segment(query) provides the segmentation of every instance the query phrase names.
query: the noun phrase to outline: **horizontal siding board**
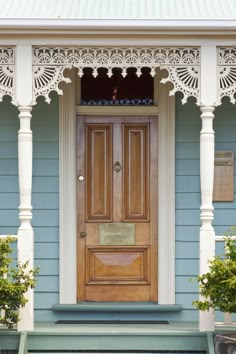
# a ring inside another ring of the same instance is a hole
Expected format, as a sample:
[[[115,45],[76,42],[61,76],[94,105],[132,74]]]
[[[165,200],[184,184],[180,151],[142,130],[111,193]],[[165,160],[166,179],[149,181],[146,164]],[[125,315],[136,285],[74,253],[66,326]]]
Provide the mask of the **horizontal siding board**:
[[[176,208],[179,209],[200,209],[201,202],[200,197],[200,193],[176,193]]]
[[[216,209],[214,212],[214,225],[228,225],[228,226],[236,224],[236,218],[235,220],[236,212],[233,208],[232,210],[230,209],[224,210],[226,209]]]
[[[197,293],[193,293],[179,294],[177,292],[176,297],[176,302],[177,304],[181,303],[184,309],[194,309],[192,302],[198,300],[198,295]]]
[[[198,159],[199,161],[200,155],[200,150],[199,143],[191,143],[193,142],[187,143],[182,143],[176,142],[176,158],[179,159]],[[200,165],[200,162],[199,163]]]
[[[36,142],[49,142],[47,141],[54,142],[58,142],[59,138],[59,133],[56,128],[56,125],[52,126],[47,126],[45,129],[45,126],[35,126],[34,129],[32,127],[34,140]]]
[[[230,125],[230,129],[229,130],[229,126],[221,125],[223,126],[218,126],[215,130],[215,134],[217,142],[231,142],[235,143],[236,129],[236,125]]]
[[[191,226],[193,225],[197,226],[198,224],[200,227],[200,210],[189,210],[185,209],[183,210],[176,210],[176,225],[187,225]]]
[[[0,141],[3,142],[3,141],[10,142],[16,142],[18,138],[18,132],[15,126],[14,128],[10,125],[1,125],[1,121],[0,123],[1,128],[0,131]]]
[[[15,157],[15,159],[11,158],[13,159],[1,159],[0,162],[0,175],[3,176],[14,176],[18,175],[18,161]],[[1,142],[0,144],[1,146]]]
[[[0,141],[0,159],[7,159],[18,158],[18,146],[17,142],[4,142]]]
[[[176,276],[176,293],[197,293],[198,291],[198,283],[196,280],[196,278],[187,276]]]
[[[55,176],[51,177],[52,176],[43,176],[39,177],[33,177],[32,184],[34,185],[32,186],[33,192],[38,192],[47,193],[47,192],[51,193],[53,192],[58,193],[59,189],[59,178]]]
[[[52,308],[53,305],[59,303],[59,296],[58,292],[49,292],[51,293],[45,292],[46,293],[40,292],[36,292],[35,295],[35,309],[47,309]]]
[[[190,192],[188,193],[200,192],[200,177],[198,176],[176,176],[176,192]]]
[[[197,241],[199,240],[200,226],[189,226],[183,225],[185,226],[176,226],[176,241],[183,241],[188,242]]]
[[[225,126],[235,126],[236,124],[236,112],[229,109],[225,111],[225,108],[223,107],[224,112],[218,112],[220,111],[216,109],[215,114],[214,124],[214,128],[217,132],[218,127]]]
[[[176,276],[184,275],[185,276],[196,276],[199,272],[199,260],[195,259],[194,260],[188,259],[177,259],[176,262]]]
[[[236,207],[236,193],[234,193],[234,200],[231,202],[214,202],[213,205],[215,210],[218,209],[220,210],[225,209],[223,210],[230,209],[234,209],[235,211]]]
[[[59,240],[59,227],[48,227],[42,226],[44,227],[36,227],[34,228],[35,242],[45,242],[43,243],[58,242]]]
[[[187,175],[199,176],[200,174],[200,160],[188,159],[181,159],[176,160],[176,175],[181,176],[189,176]]]
[[[216,152],[217,150],[222,151],[220,150],[225,151],[223,150],[228,151],[233,151],[236,155],[236,143],[234,142],[220,142],[216,141],[215,146]]]
[[[57,243],[35,243],[35,258],[40,259],[58,259],[59,255],[59,244]]]
[[[217,256],[218,254],[218,256],[223,254],[225,253],[224,246],[225,248],[225,244],[226,243],[222,242],[217,241],[216,243],[215,252]]]
[[[176,259],[198,259],[199,255],[199,243],[197,242],[189,242],[180,241],[176,242]]]
[[[18,177],[16,176],[0,176],[0,193],[14,192],[18,193],[19,188],[18,187]]]
[[[33,220],[32,222],[33,226],[55,226],[55,227],[59,225],[59,211],[57,210],[34,210],[33,215]]]
[[[0,233],[4,235],[17,235],[19,224],[14,226],[10,225],[11,226],[7,225],[9,226],[1,225],[0,228]]]
[[[45,210],[52,209],[59,209],[59,193],[33,193],[32,196],[32,202],[33,208],[38,210],[41,209]]]
[[[35,267],[39,267],[39,275],[42,276],[55,276],[59,274],[59,263],[57,259],[36,259],[35,257]]]
[[[59,160],[57,159],[34,159],[33,164],[33,176],[58,176],[59,166]]]
[[[196,143],[200,141],[200,130],[196,129],[186,129],[190,126],[185,127],[185,129],[183,129],[183,127],[177,125],[176,130],[177,142],[190,143]]]
[[[33,154],[34,158],[51,159],[53,158],[58,159],[59,157],[59,155],[58,142],[34,142],[33,147]]]
[[[38,276],[36,280],[36,284],[35,291],[37,292],[39,291],[47,293],[48,292],[55,292],[59,291],[59,280],[58,276]]]
[[[2,233],[2,227],[8,227],[6,226],[13,227],[18,227],[19,225],[19,221],[18,214],[19,214],[18,210],[9,210],[3,209],[5,210],[0,210],[0,219],[1,235]],[[10,230],[9,231],[10,233]]]
[[[0,193],[0,210],[5,210],[3,209],[12,210],[18,209],[19,205],[19,194],[17,193]]]
[[[177,110],[176,113],[176,125],[181,126],[185,126],[183,127],[189,126],[193,127],[194,130],[198,130],[199,134],[200,133],[201,127],[201,121],[200,114],[201,114],[199,111],[191,109],[186,109],[185,106],[183,110]]]

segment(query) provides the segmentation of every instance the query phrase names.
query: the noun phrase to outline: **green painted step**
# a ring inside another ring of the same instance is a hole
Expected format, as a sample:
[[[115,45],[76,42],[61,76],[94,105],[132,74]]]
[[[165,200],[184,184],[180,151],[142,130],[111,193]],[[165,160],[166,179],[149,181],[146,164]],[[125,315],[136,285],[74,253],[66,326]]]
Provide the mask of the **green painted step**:
[[[110,352],[115,351],[161,351],[206,351],[208,345],[207,338],[205,333],[185,334],[169,334],[165,333],[161,334],[155,334],[147,333],[143,334],[139,333],[132,333],[122,334],[116,331],[111,330],[110,333],[91,333],[87,332],[83,333],[32,333],[28,334],[28,352],[32,352],[41,350],[46,351],[90,351],[105,350]]]

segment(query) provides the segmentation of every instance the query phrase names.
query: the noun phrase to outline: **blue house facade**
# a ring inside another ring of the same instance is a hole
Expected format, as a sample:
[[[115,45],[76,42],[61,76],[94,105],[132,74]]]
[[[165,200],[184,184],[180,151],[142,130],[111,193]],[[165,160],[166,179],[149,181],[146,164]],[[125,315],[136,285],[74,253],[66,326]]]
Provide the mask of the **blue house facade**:
[[[2,100],[0,104],[0,215],[1,234],[18,234],[18,257],[20,261],[30,260],[29,266],[39,266],[36,288],[27,293],[28,303],[21,311],[20,331],[33,331],[35,323],[90,320],[97,321],[167,321],[180,323],[195,322],[201,332],[214,331],[216,321],[224,321],[223,314],[210,312],[199,313],[191,303],[198,298],[198,283],[189,279],[208,271],[208,260],[221,252],[224,246],[221,236],[236,220],[234,155],[236,150],[235,90],[236,80],[235,4],[228,0],[228,7],[221,11],[221,2],[209,2],[209,8],[205,8],[200,0],[195,10],[182,0],[185,17],[170,2],[138,1],[134,12],[133,1],[126,1],[120,8],[101,1],[77,4],[73,1],[65,6],[62,2],[31,6],[22,0],[18,9],[14,0],[10,9],[0,1],[3,15],[0,19],[0,92]]]

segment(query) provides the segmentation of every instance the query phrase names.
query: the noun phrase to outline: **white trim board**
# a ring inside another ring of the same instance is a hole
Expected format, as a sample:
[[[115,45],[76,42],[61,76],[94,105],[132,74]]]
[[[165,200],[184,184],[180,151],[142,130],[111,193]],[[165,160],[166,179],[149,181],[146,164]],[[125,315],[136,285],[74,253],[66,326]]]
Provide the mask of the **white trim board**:
[[[158,167],[159,171],[158,180],[158,273],[158,304],[175,304],[175,184],[175,98],[169,96],[169,92],[168,85],[160,85],[159,76],[157,75],[155,81],[155,103],[159,100],[159,107],[155,107],[156,115],[159,110],[158,142],[159,160]],[[76,174],[76,170],[75,166],[76,156],[76,136],[75,132],[76,118],[76,114],[85,114],[86,108],[76,106],[75,99],[76,95],[75,88],[75,77],[72,71],[73,83],[64,87],[64,95],[60,96],[59,115],[59,157],[60,165],[59,176],[60,184],[59,188],[60,202],[60,304],[73,304],[77,303],[76,286]],[[119,107],[117,112],[112,106],[113,114],[120,114]],[[134,114],[134,110],[128,109],[126,114]],[[125,114],[124,109],[121,113]]]

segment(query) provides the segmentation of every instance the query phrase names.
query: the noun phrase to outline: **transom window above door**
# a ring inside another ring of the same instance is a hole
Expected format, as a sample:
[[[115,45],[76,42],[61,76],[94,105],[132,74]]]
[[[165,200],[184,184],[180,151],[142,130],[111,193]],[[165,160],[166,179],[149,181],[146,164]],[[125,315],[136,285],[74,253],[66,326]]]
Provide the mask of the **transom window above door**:
[[[84,74],[81,79],[81,105],[154,105],[154,82],[153,78],[150,74],[150,69],[145,67],[141,69],[141,75],[139,78],[136,73],[137,69],[135,68],[129,68],[127,71],[127,76],[123,77],[119,68],[115,68],[112,70],[113,74],[109,79],[106,68],[99,68],[97,77],[95,78],[92,74],[92,69],[88,68],[84,70]]]

